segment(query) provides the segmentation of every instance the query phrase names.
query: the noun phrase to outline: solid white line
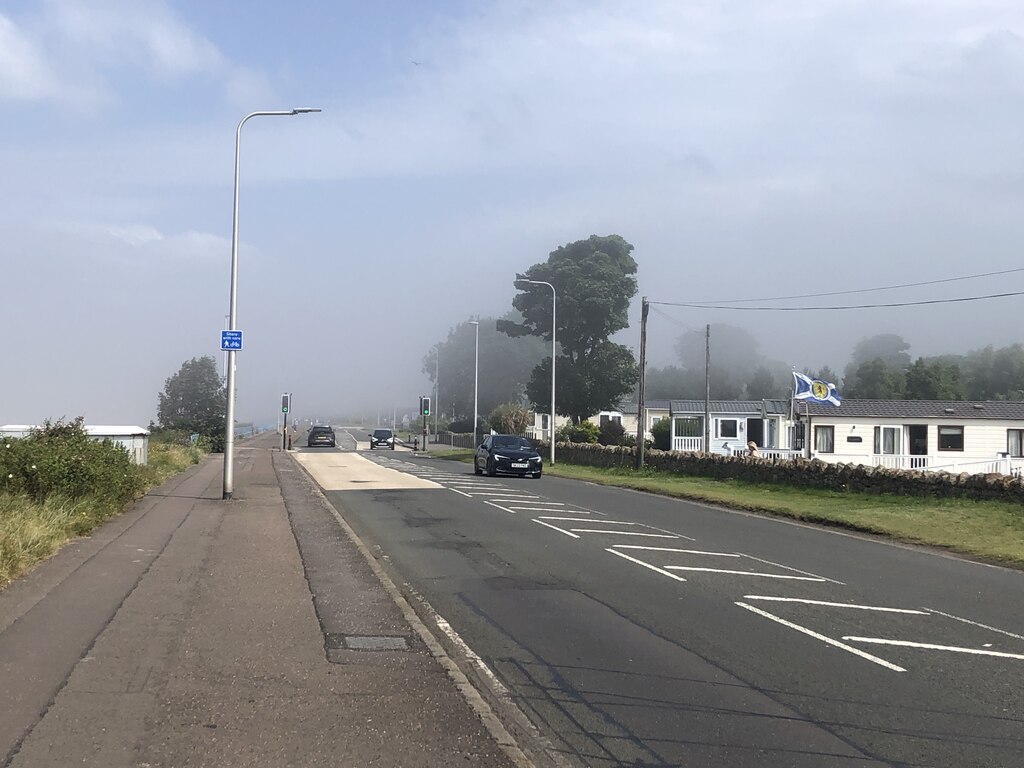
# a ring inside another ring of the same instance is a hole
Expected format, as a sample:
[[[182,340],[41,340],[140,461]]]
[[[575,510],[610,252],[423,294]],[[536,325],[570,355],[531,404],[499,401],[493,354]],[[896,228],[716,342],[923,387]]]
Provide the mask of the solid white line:
[[[609,547],[606,551],[663,575],[680,582],[685,582],[686,579],[675,574],[669,572],[650,564],[637,559]]]
[[[540,524],[562,533],[573,538],[579,539],[580,537],[574,533],[571,532],[545,522],[542,520],[534,518],[532,521],[536,523]]]
[[[1024,654],[1019,654],[985,650],[906,641],[884,639],[880,638],[870,638],[847,636],[842,639],[854,642],[888,645],[933,650],[938,650],[976,655],[980,655],[1024,660]]]
[[[736,605],[790,628],[833,646],[841,649],[897,672],[905,672],[905,669],[861,650],[824,636],[809,629],[793,623],[755,607],[741,602],[736,602]]]
[[[655,551],[679,553],[703,555],[729,557],[737,558],[742,556],[736,553],[731,553],[713,552],[685,549],[670,548],[664,547],[655,547],[639,545],[613,545],[617,548],[622,549],[630,549],[650,551]]]
[[[700,567],[693,567],[670,565],[665,565],[665,569],[675,570],[705,572],[758,577],[771,578],[789,580],[798,580],[820,582],[827,581],[819,577],[797,576],[733,570],[716,569]]]
[[[804,599],[768,596],[745,595],[743,599],[753,600],[780,602],[789,602],[823,606],[855,609],[884,612],[919,615],[928,615],[926,611],[852,604]]]
[[[641,533],[629,531],[593,529],[574,529],[570,530],[580,533],[614,534],[619,535],[644,537],[665,538],[679,538],[678,536],[667,534],[661,534]],[[602,520],[601,522],[606,522]]]
[[[528,497],[523,497],[520,501],[520,503],[527,504],[543,504],[551,506],[565,506],[555,502],[550,502],[543,500],[541,496],[531,495]]]
[[[738,553],[745,557],[766,564],[780,568],[809,576],[813,576],[823,581],[845,586],[845,583],[840,581],[821,576],[817,574],[791,567],[743,553]]]
[[[579,520],[579,518],[561,517],[545,516],[540,519],[566,521]],[[605,520],[601,520],[601,524],[634,525],[637,523],[628,522]]]
[[[1024,636],[984,624],[939,611],[934,609],[925,608],[924,610],[958,621],[992,631],[1020,640],[1024,640]]]
[[[508,695],[508,690],[482,659],[464,642],[460,636],[445,619],[431,609],[435,623],[448,638],[459,650],[478,670],[484,674],[492,686],[501,694]]]
[[[502,510],[512,514],[516,514],[516,511],[492,502],[490,501],[484,501],[484,503]]]
[[[465,493],[457,489],[453,488],[448,489],[463,496],[468,498],[472,498],[470,494]]]
[[[560,509],[555,509],[532,507],[526,507],[516,506],[509,504],[519,511],[528,512],[558,512],[567,514],[574,513],[584,515],[591,515],[589,511],[566,510]],[[573,519],[586,519],[584,518],[570,518]]]

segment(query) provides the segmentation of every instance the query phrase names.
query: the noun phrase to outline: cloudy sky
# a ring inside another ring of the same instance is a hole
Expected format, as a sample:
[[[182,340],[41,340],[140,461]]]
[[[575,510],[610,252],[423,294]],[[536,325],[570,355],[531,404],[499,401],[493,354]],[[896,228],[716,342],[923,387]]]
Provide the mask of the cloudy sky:
[[[0,361],[0,424],[82,415],[91,423],[149,423],[165,380],[190,357],[219,354],[219,332],[228,308],[234,127],[250,111],[315,105],[323,114],[253,119],[243,128],[238,325],[247,336],[238,360],[238,417],[274,422],[281,391],[293,391],[299,415],[392,408],[427,390],[420,359],[454,325],[475,314],[500,315],[510,307],[513,276],[562,244],[595,234],[619,233],[636,246],[640,292],[654,301],[689,303],[852,290],[1020,268],[1024,232],[1024,5],[1017,0],[721,0],[620,0],[293,2],[182,0],[5,0],[0,6]],[[842,368],[855,341],[880,331],[900,333],[916,356],[1021,342],[1021,296],[981,302],[873,310],[757,313],[661,306],[651,317],[651,364],[671,364],[674,337],[709,322],[739,325],[754,333],[766,354],[796,366]],[[1024,291],[1024,272],[913,289],[806,300],[803,304],[882,303]],[[636,344],[638,305],[623,343]]]

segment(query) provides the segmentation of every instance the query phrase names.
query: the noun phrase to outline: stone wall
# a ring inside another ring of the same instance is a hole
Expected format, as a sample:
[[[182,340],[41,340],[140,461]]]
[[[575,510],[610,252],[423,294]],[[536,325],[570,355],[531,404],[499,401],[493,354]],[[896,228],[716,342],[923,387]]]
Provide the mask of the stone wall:
[[[953,474],[942,472],[905,471],[851,464],[834,464],[815,459],[778,459],[739,457],[710,454],[663,451],[648,448],[645,452],[645,465],[658,470],[684,475],[832,490],[901,495],[958,498],[1024,503],[1024,481],[1020,478],[997,474]],[[635,449],[627,447],[558,443],[557,458],[567,463],[598,467],[635,467]]]

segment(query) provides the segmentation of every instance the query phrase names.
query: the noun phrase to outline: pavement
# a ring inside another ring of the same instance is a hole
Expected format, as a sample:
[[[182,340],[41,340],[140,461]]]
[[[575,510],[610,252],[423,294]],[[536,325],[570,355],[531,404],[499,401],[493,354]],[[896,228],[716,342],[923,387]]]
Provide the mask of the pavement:
[[[86,539],[78,539],[0,594],[0,768],[67,766],[166,768],[181,766],[526,766],[532,763],[364,545],[292,456],[277,447],[278,437],[271,432],[237,444],[233,500],[222,501],[222,456],[212,456],[154,491]]]

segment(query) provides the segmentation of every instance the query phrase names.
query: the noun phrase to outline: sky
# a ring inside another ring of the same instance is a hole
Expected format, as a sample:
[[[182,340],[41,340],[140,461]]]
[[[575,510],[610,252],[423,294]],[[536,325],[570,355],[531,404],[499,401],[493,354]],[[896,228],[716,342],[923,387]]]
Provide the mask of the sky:
[[[500,316],[511,308],[514,276],[569,241],[616,232],[635,246],[639,292],[622,343],[637,347],[640,295],[659,302],[649,325],[649,364],[673,364],[675,338],[706,323],[726,323],[750,330],[766,355],[797,367],[842,369],[855,342],[876,333],[899,333],[917,357],[1021,342],[1021,297],[887,309],[753,312],[668,306],[853,290],[1019,269],[1024,232],[1024,5],[1017,0],[627,0],[292,2],[192,0],[2,0],[0,15],[0,425],[82,416],[91,424],[149,424],[166,380],[189,358],[212,354],[223,365],[218,340],[228,305],[235,128],[248,112],[318,106],[322,114],[253,118],[242,129],[237,327],[246,335],[237,363],[237,418],[273,423],[284,391],[293,392],[295,415],[389,411],[429,391],[421,360],[454,326],[475,315]],[[1024,272],[922,287],[788,302],[806,306],[918,301],[1024,291]]]

